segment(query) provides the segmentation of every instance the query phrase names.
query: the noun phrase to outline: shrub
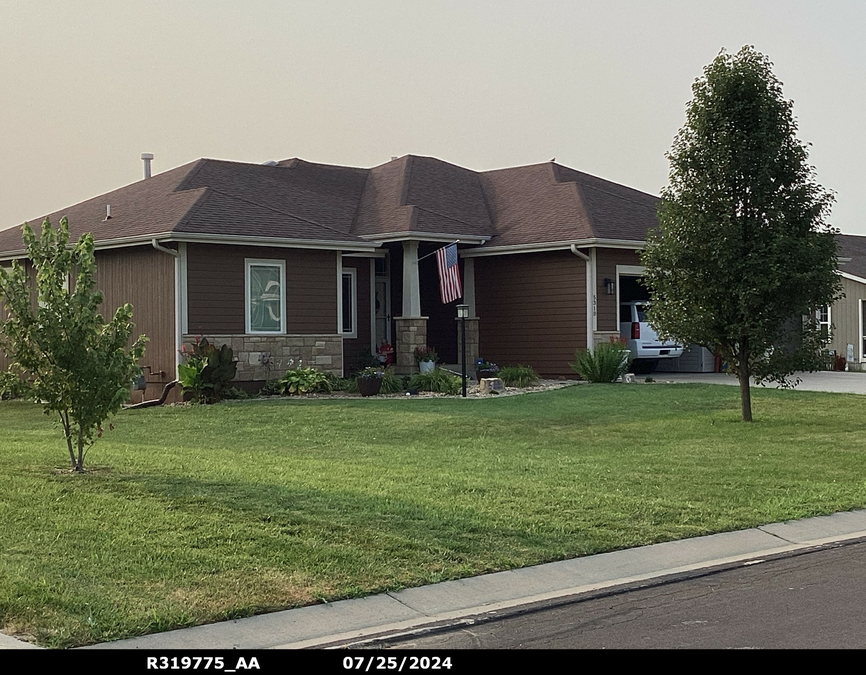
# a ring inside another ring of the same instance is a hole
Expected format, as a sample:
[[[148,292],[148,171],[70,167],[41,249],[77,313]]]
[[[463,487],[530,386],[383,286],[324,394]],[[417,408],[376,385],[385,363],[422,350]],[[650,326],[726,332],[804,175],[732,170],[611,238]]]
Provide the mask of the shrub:
[[[612,383],[627,372],[631,361],[630,357],[620,343],[599,343],[593,351],[583,350],[576,350],[575,354],[576,362],[569,366],[584,379],[593,383]]]
[[[181,351],[187,355],[187,363],[178,365],[178,380],[184,393],[190,393],[192,399],[200,403],[212,403],[221,400],[230,388],[237,372],[237,362],[234,358],[232,348],[225,344],[218,348],[212,344],[205,338],[196,338],[192,348],[188,350],[185,345]]]
[[[0,400],[7,400],[21,398],[25,396],[26,392],[26,383],[18,376],[11,372],[0,372]]]
[[[284,396],[301,395],[316,393],[332,393],[332,377],[325,373],[310,367],[300,367],[287,370],[284,376],[276,381],[273,386],[277,393]]]
[[[403,383],[403,379],[395,374],[392,368],[386,368],[383,375],[380,393],[385,394],[391,394],[401,392],[404,388]]]
[[[524,387],[531,386],[537,383],[540,377],[538,373],[530,366],[517,365],[504,367],[499,371],[498,375],[506,386],[513,387]]]
[[[417,390],[443,393],[455,395],[461,392],[462,388],[462,379],[453,375],[442,369],[437,369],[427,373],[421,373],[415,374],[410,378],[408,388]]]

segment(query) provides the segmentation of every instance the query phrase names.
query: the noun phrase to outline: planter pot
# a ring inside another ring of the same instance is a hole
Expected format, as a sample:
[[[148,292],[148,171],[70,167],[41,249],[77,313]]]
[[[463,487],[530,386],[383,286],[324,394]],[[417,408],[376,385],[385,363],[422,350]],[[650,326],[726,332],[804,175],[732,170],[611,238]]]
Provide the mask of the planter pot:
[[[419,361],[418,364],[420,373],[425,373],[432,372],[435,368],[435,361]]]
[[[373,396],[378,394],[380,390],[382,382],[381,378],[376,377],[372,378],[357,378],[356,381],[359,391],[362,396]]]
[[[476,378],[479,384],[482,378],[493,378],[498,377],[497,372],[499,371],[487,370],[476,370]]]

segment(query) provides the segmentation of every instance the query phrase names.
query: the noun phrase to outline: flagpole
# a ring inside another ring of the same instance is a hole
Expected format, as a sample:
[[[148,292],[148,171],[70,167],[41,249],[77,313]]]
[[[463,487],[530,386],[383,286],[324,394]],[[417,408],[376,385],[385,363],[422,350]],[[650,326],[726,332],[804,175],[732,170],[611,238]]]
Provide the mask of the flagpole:
[[[438,251],[446,248],[451,245],[459,243],[461,240],[457,239],[429,253],[422,256],[417,259],[419,261],[436,254]]]

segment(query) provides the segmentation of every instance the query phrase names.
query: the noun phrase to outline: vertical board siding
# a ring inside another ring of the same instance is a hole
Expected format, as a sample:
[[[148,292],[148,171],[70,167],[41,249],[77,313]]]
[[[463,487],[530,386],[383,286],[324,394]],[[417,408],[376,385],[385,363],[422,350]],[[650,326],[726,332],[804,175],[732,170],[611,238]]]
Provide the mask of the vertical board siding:
[[[150,247],[127,248],[97,251],[95,257],[97,266],[96,285],[103,293],[104,299],[100,309],[106,323],[112,319],[117,308],[128,302],[132,305],[134,327],[130,343],[142,334],[148,337],[145,355],[139,364],[152,366],[153,374],[145,371],[148,386],[147,397],[160,394],[164,384],[175,378],[174,296],[174,260],[172,256],[156,251]],[[5,354],[0,353],[0,369],[7,369],[9,360]],[[36,301],[34,275],[30,273],[30,277],[34,290],[34,305]],[[27,271],[31,271],[29,262],[24,261]]]
[[[848,343],[854,345],[854,361],[859,362],[861,348],[860,344],[861,340],[859,317],[859,299],[866,299],[866,284],[842,277],[841,281],[845,297],[831,306],[832,341],[828,344],[828,349],[835,350],[837,354],[846,357]]]
[[[574,361],[574,350],[586,346],[586,315],[585,262],[567,251],[475,258],[476,308],[479,317],[480,357],[501,365],[530,365],[545,376],[575,376],[568,364]]]
[[[174,320],[174,257],[149,247],[134,247],[96,251],[97,275],[97,287],[103,292],[104,298],[101,310],[106,321],[110,321],[118,307],[126,303],[132,304],[134,328],[132,340],[143,334],[148,337],[145,354],[139,364],[152,367],[143,371],[149,386],[146,392],[146,398],[158,397],[164,385],[176,377],[175,331]]]
[[[187,244],[187,259],[188,330],[190,334],[205,336],[209,334],[240,335],[245,333],[245,259],[283,260],[286,266],[286,334],[333,334],[337,332],[337,281],[336,252],[302,249],[232,246],[201,244]]]

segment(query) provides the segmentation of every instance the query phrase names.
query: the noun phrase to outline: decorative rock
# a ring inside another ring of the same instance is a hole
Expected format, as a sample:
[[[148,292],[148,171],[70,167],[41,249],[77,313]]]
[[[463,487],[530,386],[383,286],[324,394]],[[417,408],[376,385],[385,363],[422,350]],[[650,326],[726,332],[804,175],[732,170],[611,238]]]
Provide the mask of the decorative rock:
[[[500,378],[481,378],[479,388],[479,393],[483,395],[492,394],[498,394],[505,391],[505,387],[504,384]]]

